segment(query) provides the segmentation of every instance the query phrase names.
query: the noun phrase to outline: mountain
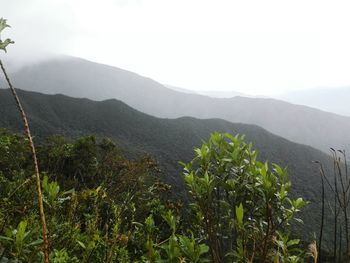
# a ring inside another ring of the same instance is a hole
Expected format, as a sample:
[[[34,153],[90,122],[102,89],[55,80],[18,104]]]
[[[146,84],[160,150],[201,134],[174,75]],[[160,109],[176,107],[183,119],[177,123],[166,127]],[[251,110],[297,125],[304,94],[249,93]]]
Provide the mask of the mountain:
[[[349,105],[350,97],[350,87],[342,87],[340,88],[320,88],[304,90],[295,91],[283,94],[277,97],[280,99],[290,102],[317,108],[327,111],[335,113],[346,116],[350,116],[350,109]]]
[[[61,57],[32,65],[24,68],[11,76],[15,86],[22,89],[52,94],[59,93],[75,97],[83,97],[95,100],[101,100],[116,98],[136,109],[156,117],[173,118],[188,116],[205,119],[210,118],[219,118],[234,122],[238,122],[258,125],[275,134],[296,142],[309,145],[329,153],[329,147],[350,150],[350,117],[345,117],[304,106],[296,105],[273,99],[240,97],[226,98],[213,98],[197,94],[188,94],[169,89],[154,80],[117,68],[87,61],[82,59],[69,57]]]
[[[166,87],[173,90],[184,93],[197,94],[198,94],[211,97],[214,98],[230,98],[238,96],[245,97],[255,97],[253,96],[242,93],[233,91],[221,91],[205,90],[195,91],[178,87],[177,87],[170,85],[165,85],[165,87]]]
[[[176,119],[161,119],[140,112],[117,100],[95,101],[73,98],[62,95],[46,95],[38,93],[18,90],[29,119],[36,141],[41,140],[46,136],[53,134],[63,134],[72,138],[79,136],[93,134],[99,137],[109,137],[133,155],[149,153],[156,159],[165,174],[165,180],[172,185],[176,193],[183,193],[184,189],[182,181],[182,168],[178,162],[179,160],[188,161],[194,157],[193,148],[209,137],[210,133],[214,131],[245,134],[246,140],[253,143],[255,149],[259,150],[259,159],[263,161],[267,159],[283,166],[288,166],[291,180],[293,184],[292,196],[302,196],[311,202],[305,212],[305,228],[303,225],[303,233],[308,239],[312,231],[318,231],[320,220],[320,202],[321,183],[317,168],[311,161],[318,160],[323,163],[328,171],[331,163],[329,156],[320,151],[304,145],[293,143],[281,137],[274,135],[255,125],[235,124],[219,119],[212,119],[202,120],[189,117],[184,117]],[[16,132],[23,130],[20,118],[9,90],[0,89],[0,127],[4,127]]]
[[[232,91],[207,91],[203,90],[205,91],[199,91],[196,93],[207,96],[214,98],[230,98],[238,96],[243,97],[255,97],[250,95],[238,92]]]
[[[178,87],[170,85],[164,85],[165,87],[170,89],[176,91],[183,93],[194,94],[200,94],[196,91],[191,90]]]

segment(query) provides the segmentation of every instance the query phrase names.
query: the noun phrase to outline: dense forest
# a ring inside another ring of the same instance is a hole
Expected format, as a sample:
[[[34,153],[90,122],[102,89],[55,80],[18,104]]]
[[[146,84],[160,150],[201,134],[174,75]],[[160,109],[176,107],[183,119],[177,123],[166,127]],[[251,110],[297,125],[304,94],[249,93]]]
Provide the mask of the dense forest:
[[[82,137],[72,142],[61,136],[50,137],[38,147],[38,158],[41,172],[46,216],[50,240],[50,258],[52,262],[222,262],[235,261],[270,262],[271,258],[299,263],[305,253],[299,239],[290,236],[290,227],[297,218],[297,213],[305,204],[302,198],[290,199],[287,194],[291,186],[286,170],[275,164],[271,170],[269,164],[258,162],[256,152],[239,137],[214,133],[209,140],[194,151],[194,160],[185,164],[183,177],[187,186],[188,200],[172,199],[171,186],[162,182],[162,175],[153,160],[148,157],[132,160],[126,159],[111,140],[105,139],[98,142],[94,136]],[[26,138],[3,130],[0,137],[1,205],[1,236],[2,258],[24,262],[40,262],[42,241],[32,174],[33,168]]]

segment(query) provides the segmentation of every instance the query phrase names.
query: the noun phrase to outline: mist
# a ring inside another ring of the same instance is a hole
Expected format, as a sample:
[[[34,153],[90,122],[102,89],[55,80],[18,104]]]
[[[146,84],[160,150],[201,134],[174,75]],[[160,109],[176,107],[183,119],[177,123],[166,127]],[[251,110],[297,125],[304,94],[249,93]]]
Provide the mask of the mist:
[[[295,1],[291,3],[276,1],[254,1],[250,4],[237,1],[161,1],[157,0],[139,1],[127,1],[105,0],[102,5],[99,1],[49,1],[39,0],[29,1],[13,0],[2,3],[2,16],[7,19],[12,28],[3,32],[4,36],[12,38],[17,44],[10,47],[6,59],[11,61],[11,67],[34,62],[56,54],[76,56],[125,69],[177,87],[198,91],[228,91],[261,96],[273,96],[287,91],[308,89],[321,86],[337,87],[350,85],[350,52],[348,48],[350,41],[346,25],[350,24],[347,12],[349,5],[345,2],[337,2],[331,5],[321,1]]]

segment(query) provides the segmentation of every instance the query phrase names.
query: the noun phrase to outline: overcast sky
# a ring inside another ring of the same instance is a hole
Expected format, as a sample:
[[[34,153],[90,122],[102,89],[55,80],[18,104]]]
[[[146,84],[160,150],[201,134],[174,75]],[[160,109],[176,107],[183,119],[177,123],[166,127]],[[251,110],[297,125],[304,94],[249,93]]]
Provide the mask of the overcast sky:
[[[36,57],[38,53],[56,53],[72,55],[130,70],[163,83],[194,90],[232,90],[251,94],[270,95],[286,91],[324,86],[335,87],[350,85],[350,1],[295,0],[291,1],[208,0],[38,0],[0,0],[0,17],[6,18],[13,29],[4,31],[3,37],[11,37],[17,43],[8,49],[8,56],[14,56],[26,59]]]

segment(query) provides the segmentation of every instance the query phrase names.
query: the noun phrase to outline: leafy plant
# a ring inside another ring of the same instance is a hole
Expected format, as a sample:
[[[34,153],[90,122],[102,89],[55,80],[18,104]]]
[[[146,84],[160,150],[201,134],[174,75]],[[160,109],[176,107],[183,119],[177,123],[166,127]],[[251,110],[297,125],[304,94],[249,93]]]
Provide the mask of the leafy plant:
[[[0,39],[0,50],[5,50],[3,51],[7,52],[6,48],[9,44],[13,44],[15,42],[10,39],[5,39],[4,41]],[[1,33],[5,28],[10,27],[7,23],[7,20],[2,18],[0,18],[0,35]]]
[[[202,147],[195,150],[196,156],[189,164],[184,164],[185,170],[185,181],[189,188],[193,198],[193,217],[197,217],[197,223],[201,225],[202,233],[198,233],[208,242],[212,262],[224,262],[228,260],[244,262],[268,262],[278,250],[278,260],[284,260],[288,263],[294,258],[301,260],[301,250],[290,249],[291,244],[297,245],[296,241],[290,241],[289,236],[292,222],[298,219],[294,217],[307,202],[300,198],[293,200],[289,198],[288,194],[291,184],[288,180],[288,171],[275,164],[271,167],[267,162],[263,163],[256,160],[257,154],[250,145],[246,144],[243,136],[232,136],[228,134],[213,133],[208,142],[203,143]]]
[[[190,163],[185,164],[185,181],[192,197],[188,200],[182,200],[183,206],[179,205],[177,200],[169,200],[167,193],[171,187],[159,181],[157,168],[150,158],[127,160],[122,156],[114,144],[107,140],[99,141],[92,137],[84,137],[69,143],[65,138],[52,137],[40,145],[38,153],[41,161],[43,197],[48,219],[47,223],[51,231],[50,238],[52,248],[49,258],[51,262],[213,262],[268,262],[272,261],[302,262],[303,258],[300,241],[289,234],[296,215],[305,204],[303,198],[290,199],[287,194],[291,186],[286,169],[256,161],[256,153],[244,141],[242,137],[225,134],[215,134],[199,149],[195,150],[196,156]],[[43,259],[41,234],[36,205],[33,201],[35,194],[33,189],[26,187],[27,177],[31,173],[30,152],[23,145],[26,138],[4,131],[0,131],[0,184],[1,188],[0,221],[5,228],[0,228],[0,251],[4,258],[26,262],[38,262]],[[85,155],[76,154],[84,149]]]
[[[1,243],[5,245],[4,250],[15,259],[19,259],[24,260],[28,262],[33,262],[33,259],[36,257],[42,243],[42,239],[33,240],[33,237],[31,235],[31,231],[26,229],[28,225],[27,221],[21,221],[16,228],[12,229],[10,228],[5,230],[5,236],[1,235],[0,238]]]

